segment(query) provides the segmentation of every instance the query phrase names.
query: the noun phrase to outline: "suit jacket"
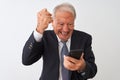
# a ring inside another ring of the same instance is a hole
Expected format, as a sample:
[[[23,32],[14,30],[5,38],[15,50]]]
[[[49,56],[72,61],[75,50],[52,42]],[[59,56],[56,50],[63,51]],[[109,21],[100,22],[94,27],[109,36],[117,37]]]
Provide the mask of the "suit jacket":
[[[56,35],[53,30],[49,30],[44,32],[43,37],[41,41],[42,42],[36,42],[34,38],[33,33],[32,34],[27,41],[23,49],[22,59],[22,63],[25,65],[30,65],[34,63],[40,59],[42,56],[43,58],[43,68],[42,73],[40,79],[41,80],[58,80],[59,76],[59,65],[60,63],[59,58],[58,41]],[[74,29],[71,39],[71,44],[70,48],[71,50],[78,49],[83,49],[84,51],[84,58],[86,62],[86,67],[84,71],[81,72],[75,71],[70,72],[72,73],[71,76],[71,80],[87,80],[89,78],[93,78],[95,75],[97,71],[97,67],[95,63],[95,59],[92,49],[91,45],[92,39],[92,37],[88,34],[87,33],[75,30]]]

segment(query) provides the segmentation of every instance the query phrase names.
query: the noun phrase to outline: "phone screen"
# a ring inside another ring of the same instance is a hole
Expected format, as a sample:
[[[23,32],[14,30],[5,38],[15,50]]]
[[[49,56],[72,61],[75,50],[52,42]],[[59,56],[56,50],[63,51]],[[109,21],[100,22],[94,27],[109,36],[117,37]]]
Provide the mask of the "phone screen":
[[[77,50],[70,50],[69,56],[77,59],[81,59],[80,58],[82,54],[83,50],[79,49],[75,49]]]

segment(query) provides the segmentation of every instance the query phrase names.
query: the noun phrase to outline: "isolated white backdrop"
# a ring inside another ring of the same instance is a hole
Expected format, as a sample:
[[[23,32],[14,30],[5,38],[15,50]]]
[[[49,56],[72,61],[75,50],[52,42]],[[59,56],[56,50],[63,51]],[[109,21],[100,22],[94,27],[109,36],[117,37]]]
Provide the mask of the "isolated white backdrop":
[[[93,38],[93,45],[92,43],[94,53],[96,58],[96,63],[98,67],[98,71],[97,75],[91,80],[120,80],[120,62],[119,64],[120,58],[119,60],[120,52],[120,5],[120,0],[48,0],[0,0],[0,51],[0,80],[38,80],[41,73],[42,67],[42,59],[30,66],[26,66],[22,65],[21,61],[22,51],[24,45],[26,41],[32,32],[36,27],[36,15],[38,11],[44,8],[48,8],[48,11],[52,12],[52,9],[58,4],[64,2],[68,2],[74,5],[76,9],[77,15],[77,17],[75,27],[76,29],[81,30],[87,32],[91,34]],[[48,29],[52,29],[51,25]]]

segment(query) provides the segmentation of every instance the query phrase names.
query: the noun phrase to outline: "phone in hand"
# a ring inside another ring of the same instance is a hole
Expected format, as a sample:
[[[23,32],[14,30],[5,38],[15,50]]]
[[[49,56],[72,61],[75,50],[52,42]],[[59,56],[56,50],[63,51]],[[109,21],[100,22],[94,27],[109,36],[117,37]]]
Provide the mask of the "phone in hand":
[[[70,50],[69,55],[68,56],[78,59],[80,59],[81,55],[82,55],[83,51],[82,49],[78,49],[74,50]]]

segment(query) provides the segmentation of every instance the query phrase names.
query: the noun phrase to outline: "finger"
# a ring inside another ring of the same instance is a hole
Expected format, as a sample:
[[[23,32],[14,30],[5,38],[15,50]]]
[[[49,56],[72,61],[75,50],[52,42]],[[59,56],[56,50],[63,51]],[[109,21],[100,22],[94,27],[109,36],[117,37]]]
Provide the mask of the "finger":
[[[75,69],[74,68],[74,63],[71,62],[67,60],[65,56],[64,57],[64,67],[69,70]]]
[[[76,65],[76,64],[73,63],[69,61],[65,60],[64,65],[65,68],[69,70],[73,71],[78,69]]]
[[[53,20],[51,16],[49,19],[49,23],[53,22]]]
[[[64,56],[67,60],[75,64],[76,63],[78,62],[78,59],[73,58],[69,56]]]
[[[84,55],[84,54],[83,52],[80,58],[81,59],[83,59]]]
[[[47,23],[48,24],[52,22],[52,20],[53,22],[52,17],[48,16],[46,16],[43,18],[43,22]]]
[[[48,9],[44,8],[43,11],[47,12],[47,10]]]
[[[53,16],[52,15],[45,7],[42,11],[45,15],[49,16]]]
[[[45,7],[44,9],[43,9],[37,13],[39,16],[42,15],[48,16],[52,16],[53,15],[49,12],[48,11]]]
[[[42,13],[47,11],[47,9],[45,8],[41,10],[37,13],[39,14],[43,14]]]

